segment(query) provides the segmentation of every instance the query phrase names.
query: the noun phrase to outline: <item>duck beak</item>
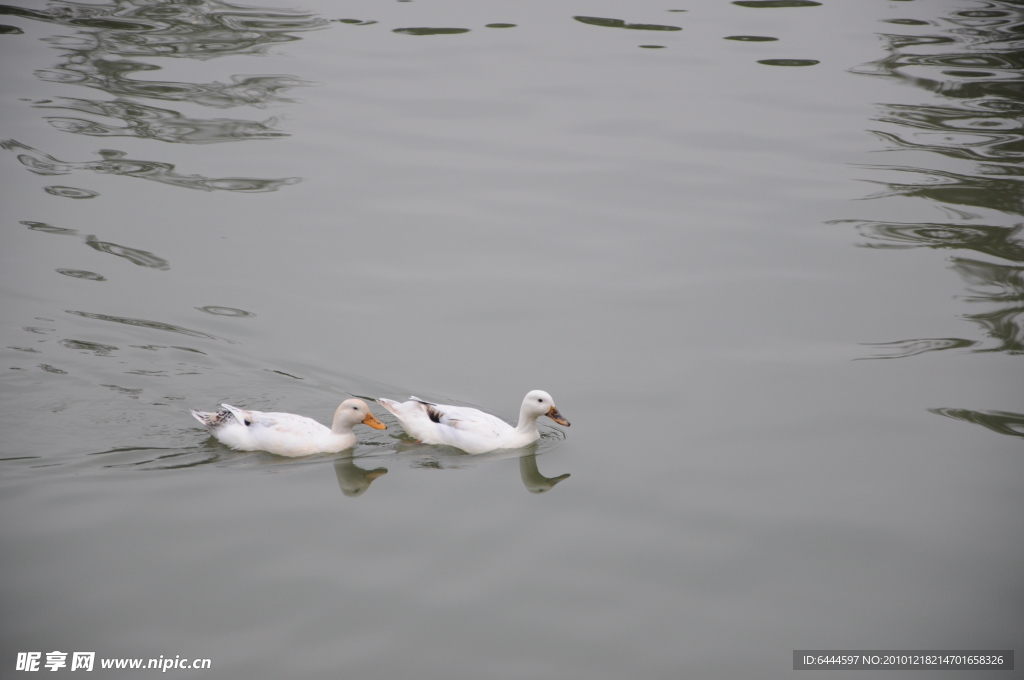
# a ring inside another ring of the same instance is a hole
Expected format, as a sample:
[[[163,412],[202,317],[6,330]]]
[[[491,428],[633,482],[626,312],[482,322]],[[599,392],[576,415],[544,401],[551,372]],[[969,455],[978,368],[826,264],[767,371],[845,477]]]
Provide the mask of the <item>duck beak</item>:
[[[371,413],[366,416],[362,422],[363,424],[367,425],[372,428],[380,430],[386,429],[386,425],[378,419]]]
[[[561,415],[555,406],[552,406],[546,414],[550,418],[555,422],[560,425],[568,427],[571,424],[563,417]]]

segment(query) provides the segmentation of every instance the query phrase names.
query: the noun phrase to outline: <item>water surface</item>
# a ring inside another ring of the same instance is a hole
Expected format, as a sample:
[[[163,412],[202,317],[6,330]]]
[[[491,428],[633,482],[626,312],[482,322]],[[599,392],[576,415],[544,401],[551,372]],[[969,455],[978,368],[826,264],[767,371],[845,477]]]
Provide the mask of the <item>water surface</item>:
[[[0,5],[3,200],[0,494],[4,665],[25,651],[94,650],[98,657],[209,657],[216,676],[436,678],[790,677],[793,649],[1011,649],[1019,642],[1024,498],[1020,356],[1023,345],[1020,5],[1004,1],[643,3],[306,2],[31,2]],[[547,389],[573,427],[546,426],[536,447],[472,456],[411,441],[387,415],[388,431],[361,429],[355,450],[295,460],[225,449],[187,414],[223,403],[327,419],[348,395],[425,398],[478,406],[512,421],[526,390]]]

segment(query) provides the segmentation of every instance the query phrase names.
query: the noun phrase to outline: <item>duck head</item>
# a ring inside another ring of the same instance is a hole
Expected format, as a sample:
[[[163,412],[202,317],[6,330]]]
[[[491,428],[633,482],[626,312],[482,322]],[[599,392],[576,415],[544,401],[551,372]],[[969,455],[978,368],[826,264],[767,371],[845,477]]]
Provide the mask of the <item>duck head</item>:
[[[533,390],[526,395],[523,402],[522,411],[527,414],[535,418],[542,416],[547,416],[560,425],[568,427],[570,424],[558,411],[550,394],[542,390]]]
[[[372,428],[381,430],[386,429],[386,425],[379,420],[373,415],[365,401],[357,398],[351,398],[341,403],[335,413],[332,429],[336,430],[341,426],[350,429],[357,424],[365,424]]]

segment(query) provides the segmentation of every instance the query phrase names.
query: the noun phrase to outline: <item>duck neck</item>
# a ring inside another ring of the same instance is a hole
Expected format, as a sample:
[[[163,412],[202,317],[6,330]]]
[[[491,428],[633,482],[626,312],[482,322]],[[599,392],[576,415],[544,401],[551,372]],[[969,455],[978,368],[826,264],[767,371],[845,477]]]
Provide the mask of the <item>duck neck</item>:
[[[342,407],[339,407],[335,414],[332,424],[331,430],[332,434],[339,435],[351,434],[353,431],[353,426],[343,418],[343,411]]]
[[[534,438],[539,435],[536,423],[539,416],[528,411],[525,402],[521,409],[518,425],[515,429],[517,433],[530,435]]]

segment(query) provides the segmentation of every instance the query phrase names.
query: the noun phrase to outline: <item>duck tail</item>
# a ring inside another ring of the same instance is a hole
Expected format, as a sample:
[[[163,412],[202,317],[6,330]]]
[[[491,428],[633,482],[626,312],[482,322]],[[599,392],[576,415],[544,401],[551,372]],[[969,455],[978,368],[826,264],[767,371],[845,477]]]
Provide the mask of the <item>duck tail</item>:
[[[199,422],[212,431],[231,423],[236,422],[248,425],[249,423],[246,419],[246,412],[230,405],[222,404],[222,408],[215,412],[206,412],[190,409],[190,412]]]
[[[217,416],[220,416],[220,413],[212,412],[204,412],[193,409],[190,410],[191,415],[199,421],[204,426],[211,430],[221,423],[221,419]]]

